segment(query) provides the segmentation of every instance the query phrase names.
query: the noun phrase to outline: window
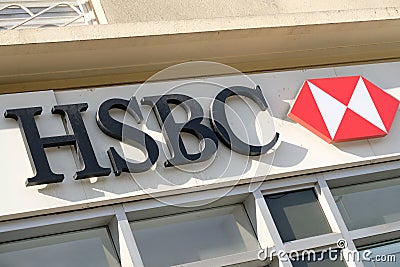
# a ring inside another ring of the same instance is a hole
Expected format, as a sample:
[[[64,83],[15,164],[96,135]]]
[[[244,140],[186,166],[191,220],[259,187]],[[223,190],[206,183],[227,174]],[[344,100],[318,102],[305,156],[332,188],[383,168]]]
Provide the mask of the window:
[[[314,254],[317,256],[313,257],[310,254],[310,258],[304,257],[298,260],[292,261],[292,263],[293,267],[318,267],[322,266],[327,267],[346,267],[346,265],[342,260],[340,256],[341,251],[337,250],[332,250],[331,253],[325,252],[323,254],[319,253]]]
[[[38,0],[15,0],[13,1],[2,1],[0,4],[0,29],[40,28],[47,27],[56,27],[74,25],[94,24],[96,20],[88,0],[69,0],[65,1],[53,0],[48,1]]]
[[[284,242],[305,238],[322,234],[330,233],[331,230],[319,204],[315,192],[311,189],[297,191],[270,195],[265,196],[265,199],[272,215],[277,228],[281,237]]]
[[[139,221],[131,223],[131,227],[143,261],[146,267],[169,266],[197,261],[244,252],[255,250],[259,250],[259,245],[245,211],[242,205],[230,206],[180,214]]]
[[[335,199],[335,201],[349,230],[357,229],[389,223],[399,221],[400,219],[400,207],[397,200],[400,193],[400,178],[392,179],[342,187],[332,189],[332,193]]]
[[[363,263],[365,267],[397,267],[400,259],[400,241],[392,241],[386,243],[375,245],[371,247],[365,247],[360,249],[360,257],[362,257]],[[365,258],[362,256],[365,255]]]
[[[94,229],[60,234],[0,244],[0,266],[9,267],[19,266],[42,267],[50,266],[65,267],[77,266],[94,267],[115,267],[120,266],[114,247],[109,236],[106,228]]]

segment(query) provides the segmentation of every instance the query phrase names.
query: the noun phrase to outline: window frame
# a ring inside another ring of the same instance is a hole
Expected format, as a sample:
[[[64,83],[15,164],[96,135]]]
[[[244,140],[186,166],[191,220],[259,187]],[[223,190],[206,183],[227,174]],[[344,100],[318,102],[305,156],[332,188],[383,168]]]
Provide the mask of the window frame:
[[[5,242],[41,236],[104,226],[108,228],[122,267],[142,267],[143,265],[137,245],[129,224],[129,221],[169,215],[180,213],[182,209],[169,205],[171,204],[193,206],[186,208],[187,212],[201,209],[197,205],[211,202],[206,208],[237,204],[243,205],[249,218],[261,248],[265,249],[288,252],[293,251],[303,251],[307,249],[313,249],[317,251],[322,248],[335,247],[337,239],[344,239],[347,243],[347,247],[342,251],[356,250],[356,246],[364,246],[393,239],[400,236],[400,223],[393,223],[350,231],[347,228],[333,198],[330,188],[336,185],[362,181],[366,174],[365,182],[388,179],[392,178],[400,161],[394,161],[313,174],[305,174],[297,176],[263,181],[258,188],[250,188],[248,184],[237,185],[227,192],[226,187],[194,192],[175,192],[176,195],[160,196],[156,199],[152,198],[137,200],[133,202],[126,198],[125,203],[113,203],[109,200],[108,205],[101,207],[87,208],[91,205],[81,206],[78,211],[71,211],[49,214],[45,211],[40,215],[22,219],[17,219],[18,215],[14,215],[7,221],[0,222],[0,241]],[[309,188],[313,188],[326,218],[334,233],[283,243],[264,198],[265,194],[295,191]],[[251,266],[267,265],[269,261],[262,262],[257,259],[258,250],[227,256],[215,258],[198,262],[189,263],[182,266],[203,266],[207,264],[214,266],[236,265],[243,264]],[[279,259],[281,266],[288,267],[293,266],[287,259],[287,255],[274,255]],[[364,266],[359,262],[351,260],[346,263],[350,266]]]

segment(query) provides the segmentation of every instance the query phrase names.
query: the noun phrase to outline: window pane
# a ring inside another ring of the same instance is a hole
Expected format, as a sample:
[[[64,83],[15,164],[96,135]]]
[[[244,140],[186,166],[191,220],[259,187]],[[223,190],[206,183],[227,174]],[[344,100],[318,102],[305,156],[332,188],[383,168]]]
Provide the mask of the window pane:
[[[364,266],[367,267],[395,267],[399,266],[400,258],[400,242],[397,241],[379,245],[372,247],[361,249],[360,253],[360,257],[362,257]],[[365,256],[370,259],[364,259],[363,254],[366,253]],[[373,253],[371,254],[365,252],[367,251]]]
[[[292,263],[293,267],[322,267],[320,266],[327,267],[346,267],[346,264],[342,261],[342,257],[340,255],[341,252],[338,250],[335,251],[332,251],[330,255],[328,252],[327,252],[322,255],[317,253],[315,257],[310,256],[310,260],[308,260],[307,256],[296,261],[292,261]]]
[[[5,267],[20,267],[24,266],[35,267],[46,267],[50,266],[65,267],[77,266],[94,267],[116,267],[120,265],[107,231],[105,228],[49,236],[8,243],[0,244],[0,266]]]
[[[346,223],[347,227],[351,230],[373,226],[388,223],[395,222],[400,220],[400,206],[397,200],[400,194],[400,178],[392,179],[368,183],[343,187],[332,189],[332,193],[339,209]]]
[[[84,25],[91,22],[89,17],[83,16],[85,11],[86,13],[91,9],[91,5],[81,0],[82,6],[75,0],[67,0],[63,1],[55,0],[47,0],[43,1],[37,0],[34,1],[30,0],[18,0],[16,1],[0,1],[0,25],[0,29],[11,29],[16,26],[16,29],[27,28],[59,27],[63,26],[80,25]],[[41,12],[41,14],[37,16],[32,16],[26,11],[29,11],[34,14],[37,14]],[[21,6],[9,5],[11,4],[17,4]],[[30,20],[26,21],[27,18],[31,18]]]
[[[259,245],[244,209],[241,205],[232,206],[187,213],[134,222],[131,225],[140,253],[146,267],[168,266],[191,262],[253,250],[259,250]]]
[[[310,189],[305,190],[276,194],[265,196],[265,199],[269,208],[281,237],[284,242],[305,238],[322,234],[330,233],[331,229],[323,213],[316,196],[314,190]]]

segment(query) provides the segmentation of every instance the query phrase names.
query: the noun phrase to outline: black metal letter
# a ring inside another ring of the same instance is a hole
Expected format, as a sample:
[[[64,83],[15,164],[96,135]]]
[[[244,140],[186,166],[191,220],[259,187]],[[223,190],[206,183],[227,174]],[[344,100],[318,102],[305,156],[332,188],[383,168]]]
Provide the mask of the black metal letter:
[[[107,100],[101,104],[97,113],[96,120],[99,127],[105,134],[118,140],[131,143],[134,145],[147,152],[147,158],[145,161],[138,163],[129,162],[122,158],[116,151],[114,147],[111,147],[107,152],[113,167],[115,175],[119,176],[122,172],[135,173],[144,172],[150,169],[157,161],[159,154],[159,150],[157,144],[153,138],[147,134],[135,128],[123,124],[112,118],[108,112],[112,109],[120,109],[126,111],[135,118],[138,123],[143,122],[143,117],[135,97],[133,97],[130,101],[123,99],[118,99],[116,98]]]
[[[36,171],[36,176],[27,179],[26,186],[55,183],[62,182],[64,175],[53,173],[49,165],[44,148],[73,145],[76,149],[78,154],[84,165],[84,169],[76,172],[74,179],[81,179],[99,176],[106,176],[110,174],[110,169],[99,166],[83,121],[80,112],[85,111],[89,106],[85,103],[79,103],[81,104],[61,105],[55,106],[52,110],[52,114],[58,114],[62,116],[64,123],[67,123],[66,116],[67,115],[73,134],[47,137],[40,137],[34,117],[41,114],[43,108],[35,107],[6,110],[4,116],[7,118],[12,118],[18,121],[22,132],[26,147],[29,149],[31,162],[34,166]]]
[[[247,87],[239,86],[232,87],[226,88],[219,93],[212,102],[210,110],[211,124],[214,130],[217,134],[220,140],[229,148],[236,152],[244,155],[257,156],[265,153],[273,147],[277,142],[279,137],[279,133],[276,133],[273,139],[268,144],[260,146],[249,145],[238,138],[231,129],[227,120],[225,109],[225,105],[227,98],[237,95],[245,96],[251,99],[264,111],[269,107],[258,85],[255,90]]]
[[[173,158],[167,160],[164,164],[165,167],[168,167],[187,164],[195,162],[200,162],[208,160],[217,151],[218,145],[218,140],[213,130],[202,123],[204,116],[202,108],[198,102],[189,96],[178,94],[172,94],[168,95],[145,97],[141,100],[141,104],[151,106],[155,113],[161,128],[165,127],[163,133],[168,147]],[[200,140],[204,140],[204,148],[200,153],[190,154],[187,151],[180,135],[181,132],[192,134]],[[189,117],[187,122],[183,123],[177,123],[171,114],[171,110],[169,104],[181,105],[185,110]]]

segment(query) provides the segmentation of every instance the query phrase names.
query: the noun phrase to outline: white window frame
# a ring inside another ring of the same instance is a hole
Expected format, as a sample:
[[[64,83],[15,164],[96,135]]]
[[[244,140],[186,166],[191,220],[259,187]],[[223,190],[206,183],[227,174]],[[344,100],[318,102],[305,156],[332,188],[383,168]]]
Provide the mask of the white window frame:
[[[63,1],[61,0],[57,1],[35,0],[16,0],[12,1],[8,1],[0,3],[0,11],[6,12],[7,10],[13,12],[12,10],[19,10],[28,16],[26,19],[9,17],[8,19],[0,16],[0,18],[3,23],[3,27],[10,30],[23,28],[27,27],[32,28],[39,28],[54,24],[58,27],[68,26],[74,23],[78,20],[83,20],[86,25],[102,23],[108,23],[99,0],[97,0],[93,3],[89,0],[69,0]],[[65,7],[72,12],[74,12],[75,16],[65,17],[65,13],[59,12],[60,15],[45,19],[41,16],[49,12],[53,12],[60,7]],[[42,26],[24,26],[32,21],[39,21]],[[42,8],[43,10],[39,12],[32,11],[35,8]]]

